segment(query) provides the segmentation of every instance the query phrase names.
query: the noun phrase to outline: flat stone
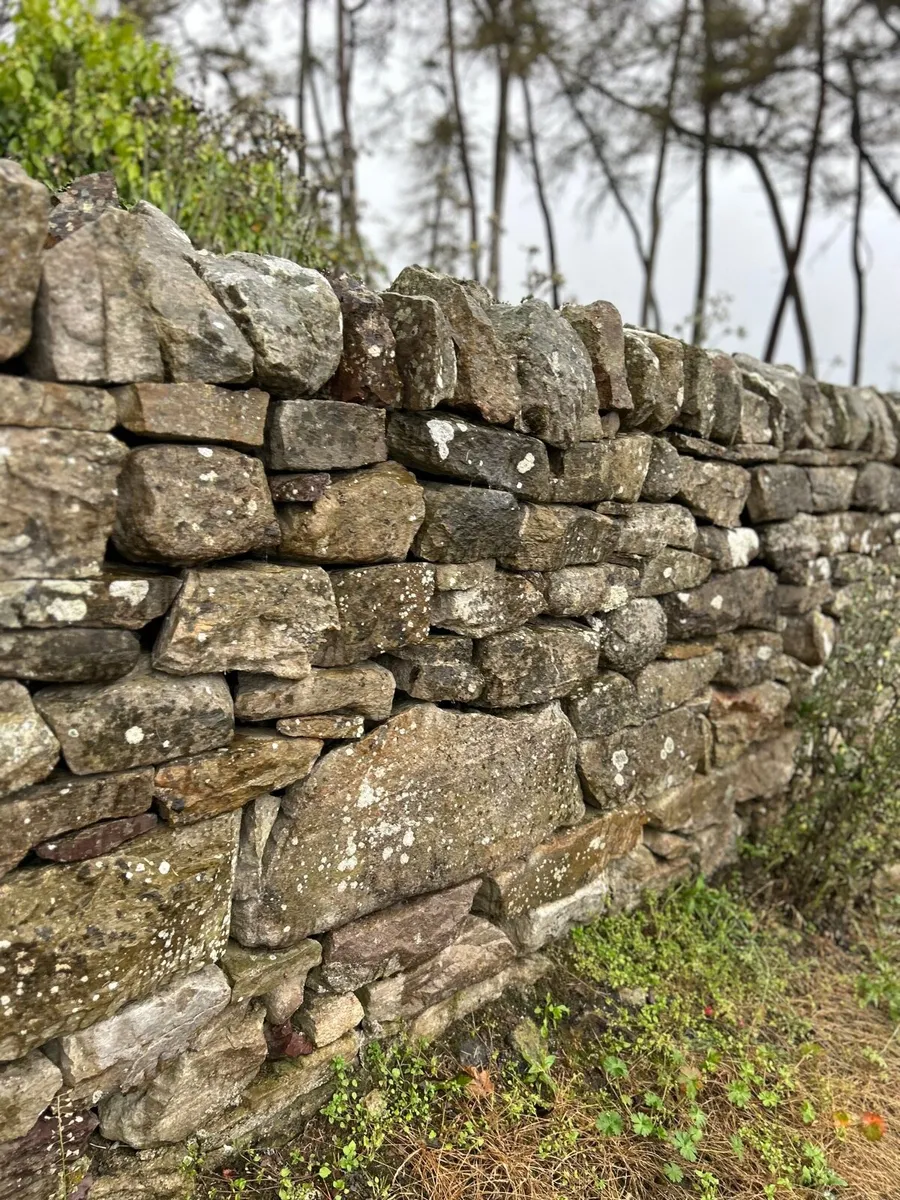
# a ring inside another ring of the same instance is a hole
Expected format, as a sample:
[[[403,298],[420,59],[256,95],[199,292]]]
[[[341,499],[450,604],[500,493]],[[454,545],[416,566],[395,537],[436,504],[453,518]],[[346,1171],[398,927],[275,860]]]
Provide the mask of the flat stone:
[[[449,324],[457,352],[457,382],[452,401],[447,401],[448,406],[478,415],[486,421],[502,425],[512,421],[519,413],[521,401],[515,358],[506,348],[479,300],[463,282],[423,267],[414,266],[404,269],[391,285],[389,291],[415,297],[429,296],[437,302]]]
[[[754,567],[713,576],[704,585],[691,591],[670,594],[661,600],[667,619],[669,637],[673,640],[684,640],[727,632],[743,627],[774,628],[777,613],[776,598],[777,579],[763,567]]]
[[[325,715],[285,718],[276,722],[276,728],[279,733],[292,738],[310,738],[324,740],[354,740],[362,737],[365,731],[364,718],[358,715],[327,714]]]
[[[30,695],[25,687],[14,681],[0,681],[0,796],[34,784],[49,775],[59,758],[59,743],[48,726],[37,713]],[[6,825],[5,816],[12,815],[6,804],[0,807],[0,820]]]
[[[579,738],[594,738],[608,735],[628,725],[640,725],[645,718],[635,685],[630,679],[615,672],[602,671],[595,679],[584,684],[563,700],[564,711]]]
[[[452,635],[432,635],[424,642],[414,646],[401,647],[392,655],[384,655],[381,661],[393,674],[398,688],[413,698],[422,700],[460,702],[473,702],[482,692],[484,685],[484,674],[472,664],[473,646],[471,638]]]
[[[361,991],[367,1022],[379,1025],[409,1018],[445,999],[464,986],[469,986],[494,975],[508,965],[515,956],[514,946],[502,931],[483,918],[468,916],[454,940],[434,957],[418,967],[365,986]]]
[[[800,446],[806,430],[806,402],[800,382],[799,373],[792,368],[764,363],[743,354],[737,354],[734,361],[740,369],[744,387],[767,400],[773,431],[773,441],[777,446],[791,449]]]
[[[116,1013],[76,1033],[63,1035],[49,1045],[68,1090],[90,1104],[115,1090],[129,1091],[140,1086],[153,1077],[161,1065],[175,1058],[186,1049],[198,1031],[226,1009],[231,999],[231,989],[220,967],[208,965],[163,987],[156,993],[126,1005]]]
[[[234,321],[254,351],[254,381],[266,390],[297,395],[311,395],[320,389],[337,370],[343,349],[341,308],[335,293],[321,273],[278,257],[237,252],[225,256],[197,255],[194,260],[198,273]]]
[[[682,345],[679,341],[642,330],[626,328],[624,333],[625,343],[625,360],[629,387],[634,403],[633,410],[627,413],[623,423],[630,428],[639,428],[649,432],[658,432],[677,421],[684,399],[684,362]]]
[[[831,618],[817,611],[813,611],[802,616],[785,618],[782,632],[784,652],[810,667],[818,667],[824,665],[830,657],[836,643],[838,626]]]
[[[235,809],[257,796],[285,787],[307,776],[322,749],[322,741],[315,739],[282,737],[269,729],[238,728],[228,747],[182,760],[171,761],[156,770],[154,794],[164,817],[173,824],[182,824]]]
[[[343,349],[339,366],[329,385],[332,396],[339,401],[373,404],[387,408],[399,407],[401,402],[401,381],[397,360],[395,339],[382,298],[348,273],[329,275],[329,281],[339,301],[343,327]]]
[[[634,681],[640,709],[648,719],[685,704],[704,691],[717,674],[723,662],[721,653],[714,651],[708,654],[684,660],[660,661],[650,663],[639,672]]]
[[[644,434],[634,433],[602,441],[580,442],[561,452],[558,457],[557,474],[553,481],[553,500],[563,503],[591,503],[608,500],[632,503],[640,497],[650,465],[654,441]]]
[[[32,313],[41,276],[41,262],[50,208],[50,196],[46,186],[29,177],[19,164],[9,159],[0,159],[0,245],[4,246],[0,260],[0,277],[3,281],[0,297],[0,363],[15,357],[27,346],[32,334]]]
[[[640,726],[623,728],[607,736],[579,742],[579,772],[590,801],[602,808],[618,808],[633,801],[640,801],[675,787],[690,778],[706,759],[708,740],[704,718],[689,708],[678,708]]]
[[[112,395],[103,389],[45,382],[2,374],[0,378],[0,426],[12,425],[34,428],[48,427],[99,432],[108,432],[116,423],[116,406]]]
[[[722,634],[716,639],[716,644],[722,655],[722,661],[715,677],[715,682],[734,688],[747,688],[772,677],[777,657],[782,653],[783,647],[781,633],[759,630],[742,630],[737,632]]]
[[[117,423],[131,432],[163,440],[231,443],[241,447],[260,447],[264,441],[268,394],[257,389],[238,391],[198,382],[180,383],[138,383],[115,389]]]
[[[810,466],[806,470],[810,486],[811,507],[810,511],[816,513],[838,511],[843,511],[850,507],[857,480],[857,471],[851,467]]]
[[[715,421],[718,402],[712,356],[701,347],[685,343],[683,347],[684,398],[678,421],[680,426],[703,438],[710,438]]]
[[[601,409],[630,410],[633,406],[625,369],[625,349],[622,319],[617,309],[609,302],[597,301],[586,305],[566,304],[560,310],[560,315],[570,322],[581,340],[589,357]]]
[[[521,407],[515,419],[515,429],[539,437],[548,444],[562,448],[572,445],[577,440],[579,425],[584,415],[598,410],[598,400],[591,361],[580,337],[567,320],[542,300],[528,299],[519,305],[495,304],[488,309],[488,316],[502,343],[515,358],[521,397]]]
[[[715,571],[723,572],[746,567],[757,557],[760,547],[760,541],[758,533],[748,526],[740,526],[730,529],[723,529],[716,526],[700,526],[697,533],[696,552],[709,558]]]
[[[433,1042],[445,1032],[449,1026],[462,1020],[484,1006],[496,1000],[508,990],[527,990],[551,970],[551,962],[537,954],[517,959],[500,971],[478,982],[462,988],[450,997],[426,1009],[407,1024],[406,1036],[416,1042]]]
[[[322,947],[318,941],[308,939],[293,946],[278,951],[247,949],[232,941],[228,943],[221,965],[231,984],[231,998],[234,1004],[242,1004],[251,999],[271,993],[287,982],[300,983],[301,989],[308,973],[320,963],[322,956]]]
[[[770,416],[768,401],[764,397],[756,395],[748,390],[743,388],[741,400],[741,417],[737,440],[742,443],[767,444],[772,442],[774,433]]]
[[[79,775],[123,770],[215,749],[228,743],[234,733],[231,696],[225,680],[219,675],[203,675],[182,679],[151,670],[143,659],[130,675],[108,684],[51,687],[40,690],[35,697],[35,706],[58,737],[69,769]]]
[[[404,645],[423,641],[428,634],[434,585],[434,568],[419,563],[399,563],[392,565],[332,571],[330,577],[339,614],[340,630],[327,634],[327,646],[315,657],[316,666],[345,666]]]
[[[618,535],[616,549],[620,555],[652,557],[658,554],[667,546],[690,551],[695,549],[698,533],[696,522],[691,514],[680,505],[663,503],[659,504],[636,504],[625,506],[602,505],[597,510],[617,518]]]
[[[0,883],[0,937],[9,944],[7,960],[16,965],[21,980],[0,1013],[0,1062],[15,1058],[60,1033],[74,1033],[118,1012],[125,1004],[155,992],[162,985],[218,957],[225,947],[237,832],[236,818],[229,814],[188,829],[155,831],[129,844],[125,850],[81,864],[55,865],[32,871],[14,872]],[[169,931],[165,939],[157,937],[160,930]]]
[[[129,560],[189,565],[242,554],[255,549],[272,549],[278,545],[279,532],[263,465],[256,459],[222,447],[174,445],[141,446],[131,453],[119,478],[119,496],[113,540],[118,550]]]
[[[625,605],[634,594],[638,586],[639,572],[634,568],[610,564],[565,567],[535,578],[536,583],[540,578],[544,596],[544,611],[552,616],[575,617],[610,612]]]
[[[633,600],[610,613],[597,616],[590,623],[598,638],[600,665],[625,674],[633,674],[655,658],[666,642],[666,618],[659,602],[651,598],[642,598]]]
[[[319,567],[291,567],[249,562],[233,567],[185,571],[183,585],[164,623],[153,650],[154,666],[169,673],[183,675],[234,670],[264,672],[289,678],[301,678],[310,672],[310,659],[324,647],[327,631],[338,629],[338,615],[328,575]]]
[[[365,984],[401,972],[408,972],[435,956],[455,938],[469,913],[480,881],[476,879],[446,890],[409,900],[366,916],[327,933],[322,940],[322,965],[317,974],[323,983],[337,992],[354,991]]]
[[[322,497],[308,506],[289,505],[279,508],[277,515],[281,531],[280,554],[285,557],[324,563],[372,563],[405,559],[425,515],[423,490],[412,473],[396,463],[388,462],[363,470],[333,478]]]
[[[361,662],[348,667],[315,669],[301,680],[286,680],[265,675],[239,674],[235,702],[235,715],[242,721],[259,721],[335,712],[355,713],[374,720],[382,720],[390,715],[394,692],[394,680],[389,670],[372,662]]]
[[[388,445],[391,457],[417,470],[488,487],[504,489],[522,498],[543,500],[550,499],[551,477],[546,447],[540,440],[517,433],[473,424],[455,416],[412,413],[391,413],[388,424]]]
[[[120,677],[133,668],[140,654],[140,645],[134,634],[125,630],[63,628],[55,629],[0,630],[0,675],[44,682],[103,682]]]
[[[497,558],[516,537],[518,526],[518,506],[516,500],[506,492],[448,484],[427,484],[424,491],[425,517],[414,543],[414,554],[429,561],[459,564]]]
[[[99,823],[36,845],[34,849],[39,858],[56,862],[78,862],[104,855],[126,842],[153,830],[159,821],[155,813],[142,814]]]
[[[802,616],[816,609],[827,607],[835,601],[835,591],[829,580],[805,586],[779,584],[776,597],[779,613],[789,616]]]
[[[512,708],[543,703],[567,695],[597,672],[597,635],[574,622],[543,620],[534,624],[488,638],[478,644],[474,661],[484,674],[485,684],[478,704],[491,708]]]
[[[440,306],[431,296],[404,295],[389,291],[380,296],[395,340],[396,362],[402,385],[402,408],[414,410],[430,410],[439,404],[451,402],[457,387],[457,372],[456,355],[451,328]]]
[[[3,1131],[4,1142],[24,1137],[31,1129],[41,1114],[50,1104],[62,1085],[62,1077],[58,1068],[40,1051],[34,1050],[19,1061],[0,1066],[0,1127]]]
[[[751,477],[747,470],[737,465],[717,462],[704,462],[688,458],[681,458],[680,481],[677,499],[687,505],[695,516],[724,527],[734,527],[740,525],[740,518],[750,491]]]
[[[656,596],[700,586],[711,575],[712,565],[708,559],[689,551],[666,547],[652,558],[642,567],[637,592],[638,596]]]
[[[800,514],[788,521],[769,524],[760,533],[761,553],[766,562],[777,570],[793,567],[799,561],[805,563],[817,557],[822,552],[822,526],[819,518],[804,514]],[[798,578],[792,578],[792,582],[803,582]]]
[[[666,435],[669,442],[678,450],[691,457],[742,465],[750,465],[775,462],[780,458],[780,451],[770,444],[746,444],[735,442],[726,447],[715,442],[670,430]]]
[[[900,510],[900,468],[883,463],[872,463],[866,465],[859,472],[853,495],[853,504],[858,507],[878,512],[890,512]]]
[[[34,315],[33,335],[25,356],[29,373],[37,378],[63,382],[111,384],[164,379],[164,369],[153,313],[145,296],[130,246],[136,218],[121,210],[109,210],[43,254],[41,279]]]
[[[520,506],[517,534],[498,557],[502,564],[519,570],[552,571],[568,566],[596,563],[607,558],[616,545],[617,534],[614,522],[608,517],[577,507],[525,503]]]
[[[482,584],[468,590],[435,592],[432,602],[431,625],[470,637],[483,638],[522,626],[541,612],[544,606],[544,599],[540,591],[520,575],[500,571]]]
[[[84,225],[96,219],[106,211],[121,208],[114,172],[107,171],[79,176],[63,189],[55,193],[52,199],[53,206],[50,211],[49,226],[45,248],[56,244]]]
[[[385,410],[323,399],[274,401],[269,408],[266,460],[269,468],[278,471],[309,471],[314,472],[356,468],[386,460],[388,456],[385,434]]]
[[[0,579],[97,576],[114,519],[117,479],[128,449],[108,434],[54,429],[27,429],[11,427],[0,430]]]
[[[331,476],[327,473],[319,472],[317,473],[296,473],[277,475],[269,475],[268,482],[273,501],[277,504],[282,503],[311,503],[323,496],[331,481]]]
[[[246,1085],[250,1083],[266,1058],[267,1048],[262,1026],[262,1009],[233,1006],[225,1010],[202,1028],[189,1048],[158,1072],[144,1090],[113,1094],[100,1103],[101,1132],[105,1137],[139,1149],[182,1141],[238,1101]]]
[[[449,887],[526,852],[557,826],[580,815],[581,803],[574,767],[574,734],[558,707],[553,705],[508,719],[415,704],[359,741],[325,754],[306,782],[289,789],[265,851],[260,897],[235,902],[232,932],[245,945],[288,945],[314,932],[333,928],[408,897]]]
[[[779,683],[770,680],[738,691],[714,689],[708,715],[715,734],[714,760],[717,767],[738,761],[752,743],[771,739],[783,730],[786,712],[791,702],[790,691]]]
[[[641,493],[641,499],[654,503],[666,502],[672,500],[680,490],[683,459],[669,441],[662,438],[657,437],[652,439],[650,461]]]
[[[799,512],[812,511],[812,497],[808,474],[803,468],[789,465],[768,465],[755,468],[751,473],[751,484],[747,502],[748,513],[752,522],[774,521],[790,519]]]
[[[360,1024],[365,1015],[364,1007],[352,992],[344,995],[327,995],[310,998],[297,1014],[297,1024],[310,1039],[317,1049],[336,1042]]]
[[[55,629],[74,625],[102,629],[117,628],[138,629],[167,611],[180,586],[180,580],[172,575],[146,573],[110,565],[95,579],[24,579],[0,582],[0,629],[43,628]]]
[[[496,569],[496,562],[492,559],[468,563],[434,564],[435,586],[436,591],[449,591],[466,590],[478,586],[492,577]]]

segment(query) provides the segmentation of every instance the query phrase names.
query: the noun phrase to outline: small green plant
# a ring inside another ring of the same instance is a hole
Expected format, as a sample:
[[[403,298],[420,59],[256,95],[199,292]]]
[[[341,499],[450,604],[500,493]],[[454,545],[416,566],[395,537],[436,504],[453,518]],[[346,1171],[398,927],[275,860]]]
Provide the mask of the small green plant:
[[[860,974],[856,984],[861,1005],[881,1008],[886,1012],[892,1022],[900,1022],[900,968],[883,953],[878,950],[871,953],[872,970]]]

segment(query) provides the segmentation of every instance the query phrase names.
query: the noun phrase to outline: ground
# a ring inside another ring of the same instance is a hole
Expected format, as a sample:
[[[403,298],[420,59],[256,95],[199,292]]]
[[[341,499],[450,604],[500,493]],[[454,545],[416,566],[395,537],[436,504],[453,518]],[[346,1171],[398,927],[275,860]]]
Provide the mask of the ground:
[[[371,1044],[360,1067],[340,1068],[336,1096],[288,1149],[248,1149],[214,1172],[196,1158],[184,1166],[201,1196],[317,1200],[344,1195],[399,1200],[606,1200],[652,1200],[679,1196],[713,1200],[771,1200],[789,1195],[854,1200],[900,1200],[900,905],[861,917],[840,943],[743,899],[738,885],[710,887],[701,880],[676,889],[629,914],[604,918],[548,951],[552,969],[531,992],[508,997],[450,1030],[435,1047]]]

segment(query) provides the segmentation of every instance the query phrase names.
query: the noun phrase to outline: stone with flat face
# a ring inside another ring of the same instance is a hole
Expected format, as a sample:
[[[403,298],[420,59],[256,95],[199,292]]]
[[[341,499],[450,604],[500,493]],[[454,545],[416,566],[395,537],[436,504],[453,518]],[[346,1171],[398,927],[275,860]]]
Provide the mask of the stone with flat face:
[[[297,1008],[303,999],[303,989],[308,973],[321,962],[322,946],[315,939],[309,939],[280,951],[247,949],[231,940],[220,963],[232,986],[232,1001],[238,1005],[258,996],[266,996],[289,984],[301,993]],[[282,1019],[287,1020],[291,1013]]]
[[[323,995],[310,998],[296,1015],[296,1022],[317,1049],[336,1042],[360,1024],[365,1015],[365,1010],[353,992],[342,995]]]
[[[595,679],[582,685],[563,700],[563,707],[567,717],[580,738],[592,738],[607,735],[628,725],[639,725],[645,720],[634,682],[616,672],[602,671]]]
[[[859,472],[853,495],[853,503],[857,507],[878,512],[887,512],[900,510],[900,468],[884,463],[868,463]]]
[[[703,438],[710,437],[716,417],[718,404],[711,355],[699,346],[683,344],[684,366],[684,401],[678,419],[679,426]]]
[[[58,429],[28,429],[11,427],[0,429],[0,578],[73,578],[97,576],[115,516],[117,478],[128,453],[127,448],[109,434]]]
[[[811,505],[810,511],[817,513],[824,512],[843,511],[850,507],[857,478],[857,470],[852,467],[841,467],[813,466],[806,469],[810,485]]]
[[[229,746],[209,753],[172,761],[158,768],[155,776],[154,795],[165,818],[175,824],[183,824],[240,807],[248,801],[265,793],[283,788],[307,776],[322,748],[322,741],[313,738],[283,737],[270,730],[238,728]]]
[[[643,565],[640,571],[640,578],[637,591],[638,596],[657,596],[680,590],[686,590],[700,585],[709,577],[713,565],[704,557],[689,551],[666,547]]]
[[[479,638],[483,638],[519,627],[538,615],[544,607],[543,596],[528,580],[518,575],[506,572],[498,572],[482,585],[462,591],[447,591],[435,592],[432,603],[431,625],[463,635]]]
[[[734,358],[727,354],[717,351],[706,351],[711,378],[710,385],[715,398],[712,426],[709,436],[715,441],[728,446],[734,443],[739,437],[742,414],[743,381],[741,371]]]
[[[155,813],[143,813],[136,816],[101,822],[38,844],[34,848],[36,855],[42,859],[55,862],[77,862],[102,856],[119,846],[154,829],[159,819]]]
[[[388,457],[385,436],[385,411],[323,399],[278,401],[270,405],[267,438],[267,466],[275,471],[326,471],[355,468],[384,461]]]
[[[485,639],[476,646],[475,662],[485,676],[485,685],[478,704],[492,708],[512,708],[541,703],[567,695],[596,673],[598,640],[595,633],[573,622],[545,620]]]
[[[451,635],[432,635],[424,642],[414,646],[399,647],[393,655],[384,655],[381,661],[393,674],[398,688],[415,699],[437,701],[462,702],[474,702],[483,690],[484,677],[481,671],[473,665],[473,646],[471,637]]]
[[[789,519],[798,513],[812,511],[812,497],[808,474],[804,468],[787,464],[768,464],[754,468],[751,473],[751,484],[747,501],[748,513],[752,523]]]
[[[634,594],[638,585],[639,573],[635,568],[611,564],[601,564],[567,567],[532,578],[542,588],[545,600],[543,611],[553,616],[574,617],[610,612],[625,605]]]
[[[663,438],[652,438],[652,445],[649,465],[641,493],[641,499],[654,503],[666,502],[673,499],[680,490],[683,459],[672,444]]]
[[[323,496],[331,481],[331,477],[328,473],[321,472],[317,473],[297,473],[269,475],[268,482],[273,501],[277,504],[282,503],[311,503]]]
[[[666,642],[666,619],[659,602],[651,598],[638,598],[610,613],[595,617],[590,624],[597,635],[601,665],[626,674],[633,674],[657,656]]]
[[[226,942],[237,833],[237,819],[230,814],[187,829],[166,829],[145,835],[114,854],[79,864],[47,866],[38,870],[12,873],[0,883],[0,939],[5,945],[2,955],[9,975],[18,972],[22,983],[10,991],[10,1003],[0,1010],[0,1062],[13,1059],[62,1032],[74,1033],[118,1012],[128,1002],[149,995],[168,982],[220,956]]]
[[[686,703],[704,691],[717,674],[722,664],[723,655],[716,651],[683,660],[659,661],[650,663],[637,674],[634,681],[640,708],[645,718],[651,718]]]
[[[303,679],[290,681],[265,675],[239,674],[235,702],[235,713],[240,720],[251,721],[268,720],[333,712],[355,713],[370,719],[382,720],[390,715],[394,692],[394,680],[390,671],[372,662],[361,662],[351,666],[335,668],[314,668]]]
[[[722,656],[722,662],[715,676],[715,681],[728,687],[741,688],[750,687],[773,676],[777,659],[783,649],[781,633],[759,630],[742,630],[719,635],[715,643]]]
[[[402,408],[414,410],[429,410],[442,403],[452,402],[457,384],[456,352],[450,326],[440,306],[431,296],[404,295],[389,291],[380,296],[395,340],[396,360],[402,386]]]
[[[106,567],[100,576],[90,580],[70,579],[23,579],[0,582],[0,629],[81,627],[138,629],[167,610],[180,587],[180,580],[172,575],[143,573],[125,568]]]
[[[330,379],[339,365],[343,347],[341,307],[334,292],[321,273],[275,256],[236,252],[225,256],[197,255],[194,260],[198,273],[248,341],[254,352],[254,380],[261,388],[285,394],[312,395]]]
[[[324,645],[327,632],[338,628],[338,615],[329,578],[321,568],[279,566],[249,562],[233,567],[186,571],[181,590],[167,616],[153,649],[153,665],[166,672],[183,675],[235,670],[264,672],[289,678],[300,678],[309,673],[311,659]]]
[[[140,447],[131,453],[120,476],[114,541],[121,554],[134,561],[161,562],[190,565],[278,546],[279,531],[263,467],[259,460],[232,450],[208,446],[157,445]]]
[[[0,378],[0,426],[11,425],[36,428],[44,427],[101,432],[110,431],[116,423],[116,407],[113,395],[102,389],[40,381],[3,374]]]
[[[745,567],[758,556],[760,545],[759,536],[756,531],[748,526],[741,526],[731,529],[723,529],[716,526],[703,525],[699,527],[695,548],[697,552],[708,558],[716,571],[724,572]]]
[[[51,683],[69,682],[78,683],[104,682],[124,675],[134,667],[140,654],[140,645],[134,634],[125,630],[65,628],[55,629],[0,630],[0,676],[11,677]]]
[[[233,713],[230,691],[221,675],[201,675],[183,679],[151,670],[146,660],[142,660],[130,675],[108,684],[44,688],[35,695],[35,706],[59,738],[68,767],[77,775],[124,770],[226,746],[233,734]]]
[[[334,928],[403,899],[452,886],[526,852],[558,825],[578,817],[582,805],[574,769],[574,734],[558,707],[553,705],[509,719],[414,704],[360,741],[327,753],[306,781],[288,790],[264,854],[260,896],[235,903],[232,934],[246,945],[289,945],[313,932]]]
[[[822,667],[829,659],[836,643],[838,627],[835,621],[818,611],[813,611],[801,616],[785,618],[782,634],[785,653],[812,667]]]
[[[87,1150],[92,1134],[100,1122],[93,1111],[77,1111],[62,1103],[58,1112],[56,1105],[41,1115],[29,1131],[22,1138],[0,1144],[0,1187],[6,1195],[15,1196],[17,1200],[46,1200],[58,1180],[72,1174],[71,1167]],[[120,1191],[115,1200],[125,1200]]]
[[[684,401],[684,367],[682,342],[646,331],[628,328],[625,332],[625,358],[628,383],[634,405],[633,409],[623,416],[623,423],[630,428],[639,428],[648,432],[657,432],[676,422]]]
[[[741,418],[737,439],[738,443],[753,445],[765,445],[771,443],[774,435],[768,402],[764,397],[756,395],[745,388],[741,396]]]
[[[315,658],[316,665],[341,666],[348,665],[400,646],[423,641],[428,634],[434,585],[434,570],[428,565],[415,563],[397,564],[329,572],[339,615],[340,629],[328,634],[326,647]]]
[[[324,740],[353,740],[363,736],[365,729],[364,718],[358,715],[342,714],[324,714],[317,716],[294,717],[281,719],[276,722],[276,728],[278,732],[292,738],[312,738]]]
[[[721,526],[735,527],[740,525],[740,518],[750,492],[751,476],[747,470],[737,465],[719,462],[705,462],[682,456],[680,471],[680,483],[676,498],[687,505],[695,516]]]
[[[639,498],[649,469],[653,446],[653,440],[644,434],[628,434],[605,441],[580,442],[561,452],[558,457],[557,475],[553,482],[553,500],[563,503],[592,503],[602,501],[634,502]]]
[[[280,553],[283,557],[330,564],[352,563],[359,564],[404,560],[425,515],[423,490],[412,473],[396,463],[385,463],[368,469],[334,477],[322,496],[310,505],[289,505],[279,507],[277,515],[281,531]]]
[[[765,363],[743,354],[737,354],[734,361],[740,369],[744,387],[767,400],[775,445],[789,450],[800,445],[806,430],[806,403],[798,372],[792,368]]]
[[[621,315],[610,302],[597,301],[586,305],[566,304],[560,310],[560,315],[570,322],[583,343],[589,357],[601,409],[628,410],[634,407],[626,376],[624,336]]]
[[[429,484],[424,488],[425,518],[415,540],[414,551],[417,557],[434,562],[461,564],[495,558],[501,554],[515,538],[518,526],[518,506],[516,500],[506,492],[447,484]]]
[[[616,528],[611,518],[577,507],[528,503],[520,506],[517,533],[499,557],[502,564],[519,570],[552,571],[568,566],[601,562],[609,556],[616,544]]]
[[[329,282],[340,303],[343,328],[343,349],[339,366],[328,387],[334,398],[341,401],[371,404],[387,408],[400,407],[402,391],[394,336],[383,299],[357,279],[344,272],[329,275]]]
[[[690,591],[674,593],[660,599],[668,621],[668,635],[673,640],[684,640],[727,632],[743,627],[774,629],[777,616],[776,591],[778,578],[762,566],[713,576],[702,586]]]
[[[32,312],[41,276],[42,251],[47,234],[47,226],[50,207],[50,196],[46,186],[29,177],[19,164],[9,159],[0,159],[0,243],[3,247],[0,260],[0,363],[15,357],[28,345],[32,332]]]
[[[181,383],[146,383],[132,384],[115,390],[118,424],[133,433],[162,440],[232,443],[239,447],[254,447],[263,445],[269,394],[257,389],[233,390],[197,382]]]
[[[485,582],[495,573],[497,563],[492,559],[468,563],[454,564],[434,564],[436,591],[447,591],[466,590],[476,587]]]
[[[3,1132],[3,1141],[8,1142],[25,1136],[59,1091],[63,1081],[59,1070],[41,1051],[33,1050],[19,1061],[0,1066],[0,1128]]]
[[[791,702],[789,689],[771,679],[759,684],[736,691],[713,689],[708,715],[713,728],[715,739],[714,760],[717,767],[738,761],[751,744],[771,739],[783,731],[786,712]]]
[[[48,776],[59,758],[59,744],[48,725],[40,717],[26,688],[15,681],[0,681],[0,796],[34,784]],[[5,805],[0,811],[0,823],[11,812]]]

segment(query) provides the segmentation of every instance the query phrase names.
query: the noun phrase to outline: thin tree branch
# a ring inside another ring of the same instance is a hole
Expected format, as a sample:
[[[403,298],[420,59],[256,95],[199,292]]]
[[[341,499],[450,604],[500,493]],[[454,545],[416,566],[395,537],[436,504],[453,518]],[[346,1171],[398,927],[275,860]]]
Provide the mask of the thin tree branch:
[[[469,154],[467,130],[461,98],[456,51],[456,40],[454,18],[454,0],[445,0],[447,46],[448,50],[448,69],[460,160],[467,196],[469,224],[469,256],[471,277],[478,282],[480,276],[479,214],[476,185]]]
[[[547,246],[548,266],[553,308],[560,308],[560,276],[558,266],[554,225],[552,211],[549,204],[538,152],[538,142],[534,119],[533,108],[527,77],[524,73],[521,77],[521,84],[526,120],[526,129],[536,194],[543,221]]]

